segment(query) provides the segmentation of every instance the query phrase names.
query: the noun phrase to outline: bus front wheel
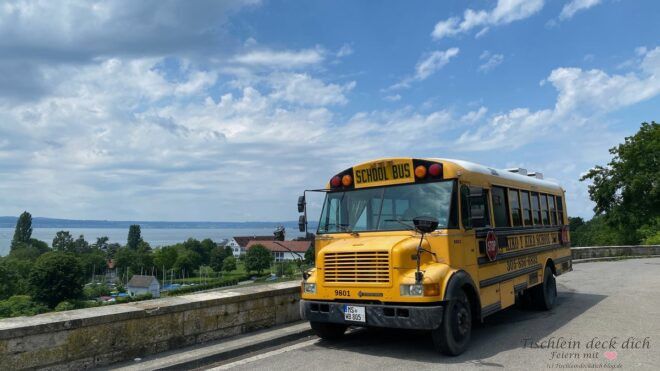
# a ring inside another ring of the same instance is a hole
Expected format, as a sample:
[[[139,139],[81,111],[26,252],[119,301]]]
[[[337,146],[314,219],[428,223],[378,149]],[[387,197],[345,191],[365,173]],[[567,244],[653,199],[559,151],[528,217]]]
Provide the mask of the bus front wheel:
[[[338,324],[317,322],[310,322],[310,325],[315,334],[322,339],[327,340],[336,340],[341,338],[344,334],[348,326]]]
[[[544,276],[543,283],[532,288],[532,300],[535,306],[543,310],[549,310],[553,308],[556,302],[557,293],[556,286],[556,280],[550,268],[547,265],[544,271]]]
[[[466,350],[470,340],[472,327],[472,319],[471,306],[468,298],[465,292],[461,290],[453,300],[450,300],[444,311],[442,324],[436,329],[432,331],[433,342],[436,349],[444,354],[452,356],[456,356],[462,353]]]

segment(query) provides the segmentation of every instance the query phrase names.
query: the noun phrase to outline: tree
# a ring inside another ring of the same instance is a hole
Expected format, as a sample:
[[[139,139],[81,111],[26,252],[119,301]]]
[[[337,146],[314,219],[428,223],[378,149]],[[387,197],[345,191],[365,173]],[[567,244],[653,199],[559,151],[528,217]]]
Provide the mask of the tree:
[[[129,228],[128,236],[127,241],[127,247],[131,249],[135,250],[138,248],[138,244],[142,241],[140,225],[131,225]]]
[[[232,247],[228,246],[225,246],[224,248],[224,252],[225,256],[233,256],[233,251]]]
[[[32,232],[32,215],[25,210],[19,217],[17,221],[14,234],[11,245],[11,249],[16,248],[20,243],[28,244],[31,238]]]
[[[16,293],[16,285],[18,278],[15,273],[8,265],[4,259],[0,261],[0,300],[4,300],[10,297]]]
[[[86,253],[90,251],[90,247],[89,243],[85,240],[84,236],[82,234],[73,242],[73,246],[74,252],[81,254],[82,253]]]
[[[183,248],[196,254],[195,256],[196,260],[194,265],[198,267],[198,266],[209,262],[209,252],[202,246],[201,242],[193,238],[190,238],[183,243]]]
[[[199,254],[202,256],[203,264],[210,264],[210,257],[212,252],[217,246],[217,244],[211,239],[208,238],[201,241],[201,245],[203,252],[203,254]]]
[[[99,249],[95,248],[90,248],[89,251],[81,254],[78,254],[77,257],[81,264],[85,277],[89,277],[93,274],[103,274],[107,265],[107,262],[105,258],[105,254]]]
[[[166,271],[172,269],[176,261],[177,257],[177,252],[175,248],[170,246],[167,246],[154,250],[153,254],[154,264],[156,268],[160,270],[165,269]]]
[[[109,244],[109,237],[105,236],[101,236],[103,237],[97,237],[97,239],[95,243],[92,246],[99,249],[103,251],[107,251]]]
[[[264,270],[269,268],[273,261],[273,256],[271,252],[262,245],[258,244],[255,244],[247,251],[245,259],[245,267],[248,272],[256,271],[259,276]]]
[[[222,267],[222,271],[229,272],[233,271],[237,269],[236,263],[236,259],[232,256],[229,256],[224,259]]]
[[[210,256],[210,265],[214,271],[218,272],[223,270],[223,265],[225,258],[229,255],[226,255],[225,249],[221,247],[216,247],[211,251]]]
[[[84,281],[84,277],[82,268],[79,262],[73,254],[60,252],[49,252],[39,257],[32,268],[29,278],[29,283],[33,298],[44,303],[52,308],[62,301],[69,299],[76,299],[81,297]]]
[[[69,252],[73,251],[75,246],[73,238],[69,232],[70,231],[58,231],[52,242],[52,246],[55,251]]]
[[[304,257],[305,262],[309,264],[314,264],[315,260],[315,250],[314,243],[311,243],[307,250],[306,251]]]
[[[613,157],[608,166],[596,166],[579,180],[590,180],[589,193],[591,200],[595,202],[594,212],[598,215],[603,215],[606,223],[620,233],[624,238],[626,243],[636,244],[646,237],[643,233],[654,235],[658,230],[653,226],[660,225],[660,162],[660,124],[653,122],[649,124],[645,122],[636,134],[625,138],[625,142],[609,150]]]
[[[195,268],[200,266],[196,263],[199,261],[199,256],[195,251],[185,250],[181,253],[179,253],[173,267],[175,271],[183,273],[187,275],[194,271]]]

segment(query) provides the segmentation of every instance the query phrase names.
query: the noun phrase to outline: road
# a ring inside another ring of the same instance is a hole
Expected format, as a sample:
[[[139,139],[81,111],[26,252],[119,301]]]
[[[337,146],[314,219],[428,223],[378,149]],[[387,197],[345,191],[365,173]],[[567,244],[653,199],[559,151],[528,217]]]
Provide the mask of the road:
[[[660,369],[660,258],[577,264],[574,271],[558,277],[558,304],[552,311],[544,312],[514,307],[490,316],[482,326],[474,330],[470,349],[458,357],[447,357],[434,352],[429,334],[406,331],[357,329],[338,342],[326,342],[315,337],[209,367],[214,369],[259,370],[316,370],[455,369],[459,370],[516,369],[522,370],[579,368]]]

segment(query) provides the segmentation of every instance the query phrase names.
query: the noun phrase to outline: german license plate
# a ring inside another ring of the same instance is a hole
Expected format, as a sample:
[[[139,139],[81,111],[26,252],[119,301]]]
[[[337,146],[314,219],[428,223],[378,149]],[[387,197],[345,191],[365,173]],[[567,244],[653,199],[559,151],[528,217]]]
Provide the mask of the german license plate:
[[[360,322],[366,322],[365,307],[345,305],[344,310],[345,320],[349,321]]]

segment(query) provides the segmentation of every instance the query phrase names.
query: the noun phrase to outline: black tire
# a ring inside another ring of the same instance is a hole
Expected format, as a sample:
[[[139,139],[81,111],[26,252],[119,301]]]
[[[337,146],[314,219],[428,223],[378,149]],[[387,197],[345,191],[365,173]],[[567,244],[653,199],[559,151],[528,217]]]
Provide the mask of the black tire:
[[[444,311],[442,324],[436,329],[432,331],[432,335],[434,346],[436,350],[450,356],[457,356],[464,352],[467,348],[470,341],[472,326],[472,319],[471,304],[465,292],[461,289],[454,298],[450,300]]]
[[[344,325],[330,323],[314,322],[310,322],[310,325],[315,334],[319,337],[325,340],[337,340],[342,338],[348,326]]]
[[[550,310],[555,306],[557,297],[556,282],[555,278],[549,266],[546,266],[544,273],[543,283],[532,288],[531,290],[532,299],[534,306],[542,310]]]

